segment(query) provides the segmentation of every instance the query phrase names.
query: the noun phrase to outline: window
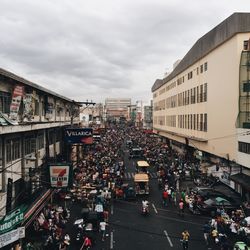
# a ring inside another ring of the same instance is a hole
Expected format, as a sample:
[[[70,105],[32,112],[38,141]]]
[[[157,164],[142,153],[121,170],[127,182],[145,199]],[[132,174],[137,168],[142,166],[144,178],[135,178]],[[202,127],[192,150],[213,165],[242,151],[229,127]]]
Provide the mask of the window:
[[[25,137],[24,143],[25,151],[25,155],[30,154],[36,151],[36,138],[32,137],[27,137],[26,139]]]
[[[11,140],[7,140],[6,143],[6,159],[7,163],[12,161],[12,156],[11,151],[12,153],[11,146]]]
[[[193,114],[193,129],[196,130],[196,114]]]
[[[187,105],[189,105],[189,101],[190,97],[189,99],[190,95],[190,90],[188,90],[187,93]]]
[[[0,111],[4,113],[9,113],[10,111],[11,95],[10,93],[6,92],[4,92],[0,91]]]
[[[203,73],[203,65],[204,64],[200,65],[200,73]]]
[[[242,142],[238,142],[238,151],[243,153],[250,154],[250,143]]]
[[[250,92],[250,81],[246,82],[244,82],[243,85],[243,92]]]
[[[190,128],[192,131],[193,127],[193,115],[191,113],[190,118],[191,122],[190,123]]]
[[[208,68],[207,63],[206,61],[204,64],[204,71],[207,71]]]
[[[206,102],[207,100],[207,83],[205,83],[204,86],[204,92],[203,101]]]
[[[18,138],[14,138],[16,139],[10,139],[6,141],[6,159],[7,163],[20,158],[20,139]]]
[[[203,102],[203,85],[200,85],[200,102]]]
[[[18,138],[16,139],[15,139],[12,141],[13,145],[12,150],[13,148],[12,160],[15,160],[20,158],[20,139]]]
[[[38,150],[41,149],[45,148],[44,147],[44,135],[43,134],[39,134],[38,137]]]
[[[197,67],[196,72],[197,75],[199,75],[199,67]]]
[[[205,112],[204,117],[204,131],[207,131],[207,114]]]
[[[199,103],[199,87],[198,85],[196,89],[197,91],[196,90],[197,99],[197,103]]]
[[[203,114],[200,114],[200,131],[203,131]]]
[[[192,78],[193,74],[192,75],[192,71],[188,73],[188,80]]]
[[[197,116],[197,120],[196,118],[197,124],[197,130],[200,130],[199,123],[199,114],[195,115]]]
[[[192,88],[194,89],[191,89],[191,104],[194,104],[195,102],[195,96],[196,88]]]
[[[49,145],[55,144],[54,143],[54,131],[52,130],[50,130],[48,135],[49,139]]]
[[[247,40],[246,39],[243,43],[243,50],[248,50],[249,45],[249,41]]]

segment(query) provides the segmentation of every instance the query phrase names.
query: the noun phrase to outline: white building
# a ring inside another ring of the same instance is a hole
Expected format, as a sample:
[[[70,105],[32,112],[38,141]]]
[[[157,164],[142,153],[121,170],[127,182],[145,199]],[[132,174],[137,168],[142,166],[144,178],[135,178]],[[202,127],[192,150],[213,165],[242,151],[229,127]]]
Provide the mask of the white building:
[[[221,23],[198,40],[174,69],[166,78],[156,80],[152,88],[153,96],[153,127],[157,133],[167,138],[173,143],[182,147],[196,150],[202,151],[205,159],[213,165],[218,165],[219,169],[216,174],[225,182],[244,196],[249,195],[250,185],[250,83],[250,13],[235,13]]]

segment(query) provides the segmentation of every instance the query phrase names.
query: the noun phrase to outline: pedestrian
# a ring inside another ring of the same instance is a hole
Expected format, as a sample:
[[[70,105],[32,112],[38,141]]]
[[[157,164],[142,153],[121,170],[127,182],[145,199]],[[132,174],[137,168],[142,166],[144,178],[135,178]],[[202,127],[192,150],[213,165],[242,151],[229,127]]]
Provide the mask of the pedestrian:
[[[106,228],[107,224],[105,221],[101,221],[99,225],[99,228],[102,235],[102,241],[104,241],[105,237]]]
[[[85,235],[83,244],[80,250],[86,249],[90,249],[91,245],[92,247],[92,242],[90,238],[87,236],[86,237]]]
[[[173,202],[174,202],[175,206],[177,205],[177,201],[176,192],[173,190],[171,194]]]
[[[182,199],[181,199],[179,203],[179,214],[182,216],[184,216],[184,203]]]
[[[204,238],[207,246],[209,243],[209,239],[208,241],[211,230],[211,228],[208,222],[206,222],[203,227],[203,230]]]
[[[167,206],[168,194],[167,190],[164,189],[162,194],[163,204],[165,206]]]
[[[189,249],[188,248],[188,243],[190,236],[189,232],[186,230],[185,229],[182,233],[182,242],[183,250]]]

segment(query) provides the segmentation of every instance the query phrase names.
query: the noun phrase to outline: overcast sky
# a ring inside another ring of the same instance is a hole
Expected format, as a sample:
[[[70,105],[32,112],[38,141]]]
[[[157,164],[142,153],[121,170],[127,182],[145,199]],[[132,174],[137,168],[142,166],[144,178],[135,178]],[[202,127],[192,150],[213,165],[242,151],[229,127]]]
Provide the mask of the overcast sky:
[[[165,72],[170,72],[175,61],[182,58],[199,38],[234,12],[250,12],[250,0],[211,0],[207,1],[197,0],[38,0],[0,0],[0,67],[65,96],[78,101],[92,100],[98,102],[103,101],[108,97],[130,97],[133,101],[140,100],[147,102],[152,98],[151,88],[156,78],[162,78]]]

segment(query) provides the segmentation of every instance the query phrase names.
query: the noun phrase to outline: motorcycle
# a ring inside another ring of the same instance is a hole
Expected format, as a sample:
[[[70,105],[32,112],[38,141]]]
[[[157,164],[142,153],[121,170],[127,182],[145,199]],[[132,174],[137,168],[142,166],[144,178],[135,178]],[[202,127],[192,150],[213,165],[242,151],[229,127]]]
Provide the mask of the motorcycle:
[[[146,216],[147,215],[149,214],[149,207],[147,206],[142,206],[142,215]]]

